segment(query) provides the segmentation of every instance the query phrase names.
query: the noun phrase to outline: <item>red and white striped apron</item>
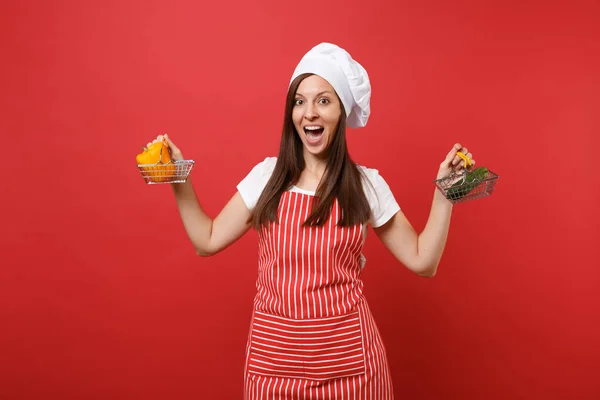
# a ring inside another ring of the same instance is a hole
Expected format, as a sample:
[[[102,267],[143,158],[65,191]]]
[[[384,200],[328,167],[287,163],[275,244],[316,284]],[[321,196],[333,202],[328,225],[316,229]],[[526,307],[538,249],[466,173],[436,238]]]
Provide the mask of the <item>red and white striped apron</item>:
[[[339,204],[335,201],[329,220],[321,227],[302,227],[309,213],[314,196],[308,194],[288,191],[282,195],[278,211],[279,222],[259,231],[259,260],[256,297],[246,352],[245,377],[245,399],[393,399],[393,390],[385,349],[374,321],[362,292],[363,284],[360,278],[362,267],[362,251],[365,229],[361,224],[349,228],[336,226],[340,213]]]

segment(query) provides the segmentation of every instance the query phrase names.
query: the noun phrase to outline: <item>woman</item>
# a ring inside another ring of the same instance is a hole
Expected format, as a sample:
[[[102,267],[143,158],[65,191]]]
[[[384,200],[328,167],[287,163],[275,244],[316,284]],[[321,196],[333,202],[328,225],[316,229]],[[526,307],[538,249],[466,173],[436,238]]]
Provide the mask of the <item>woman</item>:
[[[370,84],[366,70],[344,50],[330,43],[323,43],[308,51],[294,71],[288,92],[280,150],[277,157],[269,157],[254,167],[237,187],[237,191],[214,221],[203,212],[190,181],[172,186],[186,231],[198,254],[207,257],[225,249],[252,227],[258,231],[259,243],[257,290],[247,347],[245,373],[245,398],[328,399],[393,399],[393,389],[384,346],[362,291],[361,273],[366,261],[362,254],[368,224],[399,261],[420,276],[434,277],[447,238],[452,206],[439,191],[435,190],[429,219],[423,232],[417,234],[402,212],[388,186],[377,170],[357,165],[350,159],[346,144],[346,125],[356,129],[366,125],[370,112]],[[472,157],[460,144],[456,144],[440,165],[438,178],[448,175],[454,167],[461,169],[457,150]],[[185,159],[178,147],[165,135],[175,160]]]

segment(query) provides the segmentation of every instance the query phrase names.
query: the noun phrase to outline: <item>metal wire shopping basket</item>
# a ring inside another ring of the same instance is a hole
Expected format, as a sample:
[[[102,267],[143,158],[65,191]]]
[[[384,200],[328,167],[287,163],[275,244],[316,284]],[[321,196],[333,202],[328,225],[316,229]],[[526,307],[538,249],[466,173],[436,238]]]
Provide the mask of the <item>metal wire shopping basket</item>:
[[[147,184],[156,184],[179,183],[185,183],[195,163],[193,160],[181,160],[179,161],[170,161],[166,163],[159,162],[155,164],[137,164],[139,170],[143,178]]]
[[[455,204],[481,198],[492,194],[499,176],[485,167],[479,167],[473,170],[470,159],[459,152],[458,154],[465,162],[465,167],[458,173],[455,168],[450,175],[434,181],[437,187],[451,203]]]

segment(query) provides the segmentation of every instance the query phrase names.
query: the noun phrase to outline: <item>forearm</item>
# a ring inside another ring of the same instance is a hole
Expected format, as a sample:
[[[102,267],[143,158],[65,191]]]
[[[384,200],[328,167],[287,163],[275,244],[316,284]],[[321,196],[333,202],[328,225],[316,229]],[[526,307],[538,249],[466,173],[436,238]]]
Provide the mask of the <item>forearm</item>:
[[[211,254],[210,243],[213,221],[206,214],[203,210],[198,200],[190,179],[182,184],[173,184],[172,187],[180,215],[182,221],[187,234],[195,249],[198,255],[206,256]]]
[[[420,268],[420,275],[429,276],[434,276],[435,274],[444,250],[448,235],[453,205],[444,196],[440,191],[436,189],[434,195],[429,217],[424,229],[418,237],[417,242],[418,256]]]

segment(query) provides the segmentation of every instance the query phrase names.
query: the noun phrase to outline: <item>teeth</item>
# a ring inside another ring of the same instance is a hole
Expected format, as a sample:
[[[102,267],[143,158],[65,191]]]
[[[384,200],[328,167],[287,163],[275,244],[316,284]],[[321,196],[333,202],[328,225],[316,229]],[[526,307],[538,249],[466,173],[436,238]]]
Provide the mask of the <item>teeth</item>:
[[[304,128],[307,130],[318,130],[323,128],[319,126],[318,126],[308,126]]]

